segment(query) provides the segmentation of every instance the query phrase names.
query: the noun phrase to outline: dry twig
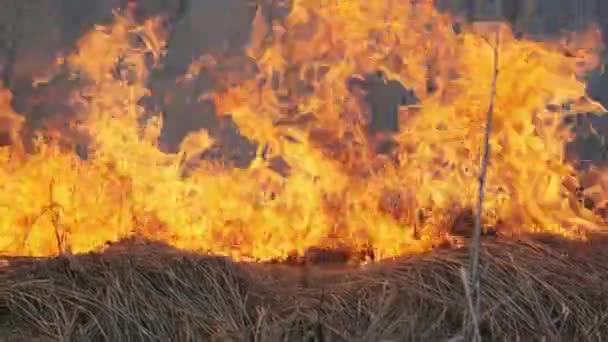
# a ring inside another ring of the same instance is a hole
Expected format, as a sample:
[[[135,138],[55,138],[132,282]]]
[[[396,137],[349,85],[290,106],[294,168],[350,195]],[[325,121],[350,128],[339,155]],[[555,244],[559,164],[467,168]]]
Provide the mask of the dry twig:
[[[500,30],[498,26],[495,33],[495,40],[493,46],[493,74],[489,104],[487,114],[484,139],[484,152],[482,158],[479,179],[478,198],[474,229],[470,250],[470,282],[471,294],[473,302],[473,309],[470,313],[472,323],[475,330],[473,341],[481,341],[481,336],[479,330],[478,320],[480,315],[481,292],[480,287],[480,277],[479,272],[482,225],[483,204],[485,192],[484,191],[486,180],[487,170],[490,158],[490,139],[492,128],[493,117],[496,95],[497,81],[499,74],[499,48]]]

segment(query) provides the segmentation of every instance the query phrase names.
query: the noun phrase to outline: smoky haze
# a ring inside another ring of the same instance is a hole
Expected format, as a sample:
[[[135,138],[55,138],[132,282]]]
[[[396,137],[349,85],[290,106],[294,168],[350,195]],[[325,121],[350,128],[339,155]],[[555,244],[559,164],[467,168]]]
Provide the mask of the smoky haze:
[[[173,151],[187,133],[206,127],[214,138],[222,140],[220,155],[252,155],[254,147],[239,135],[229,119],[217,119],[211,102],[190,101],[199,94],[218,86],[211,75],[203,74],[195,84],[182,88],[175,84],[175,79],[183,74],[192,60],[205,53],[219,53],[236,69],[251,65],[243,53],[244,47],[248,44],[257,3],[262,3],[267,18],[284,16],[286,12],[269,5],[279,1],[209,0],[138,0],[137,16],[141,19],[161,14],[173,19],[169,50],[162,70],[153,74],[149,85],[154,95],[143,104],[161,110],[165,116],[161,145]],[[112,19],[112,10],[126,6],[126,0],[39,0],[35,1],[5,0],[0,18],[0,70],[4,82],[14,93],[14,109],[26,117],[31,130],[41,126],[45,121],[65,118],[71,115],[73,110],[68,103],[69,90],[79,86],[73,81],[59,78],[43,87],[33,88],[32,79],[48,73],[56,57],[73,51],[78,39],[96,24],[109,23]],[[515,30],[540,37],[556,35],[565,30],[580,30],[604,17],[601,23],[605,41],[608,37],[608,2],[602,0],[590,1],[552,0],[524,1],[503,1],[503,15],[514,24]],[[438,5],[441,9],[457,13],[467,12],[472,19],[492,18],[492,7],[475,6],[475,1],[459,1],[460,5],[455,5],[457,1],[439,0]],[[590,94],[608,105],[608,77],[604,76],[590,80]]]

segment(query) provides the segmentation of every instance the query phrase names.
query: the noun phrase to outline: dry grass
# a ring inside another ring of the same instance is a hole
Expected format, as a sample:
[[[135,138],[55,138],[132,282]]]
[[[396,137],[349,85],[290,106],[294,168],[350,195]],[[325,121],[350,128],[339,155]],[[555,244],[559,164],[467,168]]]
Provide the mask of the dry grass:
[[[443,341],[461,334],[466,304],[460,271],[467,262],[466,249],[447,249],[420,256],[355,269],[343,267],[317,266],[299,267],[282,265],[236,264],[224,259],[187,254],[159,244],[126,242],[104,253],[53,259],[10,259],[0,279],[0,321],[0,333],[13,331],[12,335],[32,334],[53,341],[297,341],[301,340],[346,341]],[[603,340],[608,337],[608,251],[605,238],[596,238],[593,243],[585,244],[548,239],[531,241],[487,240],[483,243],[481,273],[482,280],[481,329],[485,340],[539,340],[543,337],[550,341]]]

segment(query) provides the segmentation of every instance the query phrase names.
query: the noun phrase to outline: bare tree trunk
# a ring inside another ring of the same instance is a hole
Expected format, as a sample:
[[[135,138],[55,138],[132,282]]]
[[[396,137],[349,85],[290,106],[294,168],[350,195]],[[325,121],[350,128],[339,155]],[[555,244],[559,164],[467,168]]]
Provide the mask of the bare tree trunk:
[[[515,0],[517,3],[517,13],[513,21],[513,25],[516,31],[521,32],[526,32],[531,28],[534,16],[537,14],[538,3],[537,0]]]
[[[597,20],[602,32],[602,37],[605,45],[608,47],[608,1],[604,0],[597,0],[596,12],[597,16]]]
[[[465,10],[467,14],[467,18],[469,22],[473,22],[476,18],[476,0],[466,0],[466,6]]]
[[[22,33],[22,6],[19,5],[19,0],[12,0],[8,8],[5,8],[7,11],[5,15],[12,15],[14,16],[12,20],[7,20],[7,25],[5,41],[6,57],[2,70],[2,86],[5,88],[10,89],[15,65]]]

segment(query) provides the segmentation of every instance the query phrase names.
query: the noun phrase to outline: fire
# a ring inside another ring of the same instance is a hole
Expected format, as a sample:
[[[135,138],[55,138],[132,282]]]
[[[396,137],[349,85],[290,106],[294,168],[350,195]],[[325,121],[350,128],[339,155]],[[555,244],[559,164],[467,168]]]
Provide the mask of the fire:
[[[159,147],[161,116],[144,112],[137,102],[149,92],[144,86],[151,68],[160,61],[165,47],[161,20],[150,20],[140,28],[120,16],[112,26],[94,30],[81,39],[78,52],[65,61],[85,84],[73,97],[83,110],[69,126],[40,132],[35,151],[24,158],[14,158],[15,146],[2,148],[0,207],[0,252],[4,254],[46,256],[61,253],[82,253],[103,248],[109,243],[133,236],[161,240],[179,248],[246,259],[265,260],[304,254],[309,248],[345,248],[353,252],[370,251],[379,259],[427,251],[452,238],[450,228],[458,217],[475,203],[481,146],[492,78],[492,42],[486,30],[469,28],[457,33],[453,28],[454,20],[425,2],[391,1],[296,1],[284,24],[266,28],[258,19],[249,53],[259,68],[257,78],[227,85],[215,93],[200,96],[214,99],[220,115],[229,113],[242,134],[260,146],[249,168],[239,169],[196,159],[215,143],[205,130],[186,137],[177,154],[164,153]],[[585,84],[576,78],[578,60],[566,57],[554,44],[515,39],[503,25],[499,47],[500,61],[484,224],[504,235],[540,231],[581,239],[588,231],[605,229],[603,218],[583,206],[577,196],[578,176],[573,166],[565,160],[564,149],[572,134],[561,125],[563,113],[547,110],[547,104],[562,104],[585,95]],[[414,90],[420,104],[399,109],[400,132],[375,136],[367,133],[372,109],[364,99],[368,80],[356,75],[375,75],[379,85],[400,83]],[[185,82],[204,67],[215,71],[222,60],[204,55],[179,82]],[[397,145],[388,156],[379,156],[373,148],[388,135]],[[604,199],[602,184],[591,187],[596,198]],[[2,117],[15,116],[0,98]],[[271,163],[281,157],[287,166],[277,171]]]

